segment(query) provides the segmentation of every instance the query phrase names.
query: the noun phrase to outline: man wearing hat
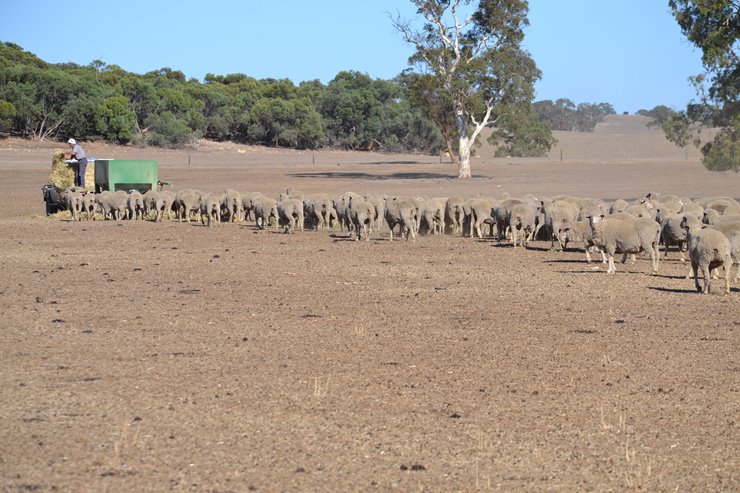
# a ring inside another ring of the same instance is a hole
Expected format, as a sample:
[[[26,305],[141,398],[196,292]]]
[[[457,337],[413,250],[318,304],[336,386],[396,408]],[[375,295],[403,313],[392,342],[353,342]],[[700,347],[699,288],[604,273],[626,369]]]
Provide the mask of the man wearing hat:
[[[75,138],[71,138],[67,141],[71,148],[71,153],[78,162],[77,169],[77,175],[75,178],[75,185],[85,188],[85,175],[87,163],[87,160],[85,152],[79,144],[77,144]]]

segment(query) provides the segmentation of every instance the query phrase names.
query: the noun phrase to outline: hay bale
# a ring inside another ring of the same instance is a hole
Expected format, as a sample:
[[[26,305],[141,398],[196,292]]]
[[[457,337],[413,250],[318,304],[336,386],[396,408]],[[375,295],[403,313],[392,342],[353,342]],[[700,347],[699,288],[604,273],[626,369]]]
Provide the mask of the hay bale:
[[[52,161],[52,169],[50,178],[50,182],[61,196],[65,190],[74,186],[75,182],[74,170],[64,161],[64,154],[62,151],[58,151],[53,154]]]
[[[86,168],[85,177],[85,189],[89,191],[94,191],[95,187],[94,179],[95,179],[94,173],[95,165],[93,160],[89,160]]]

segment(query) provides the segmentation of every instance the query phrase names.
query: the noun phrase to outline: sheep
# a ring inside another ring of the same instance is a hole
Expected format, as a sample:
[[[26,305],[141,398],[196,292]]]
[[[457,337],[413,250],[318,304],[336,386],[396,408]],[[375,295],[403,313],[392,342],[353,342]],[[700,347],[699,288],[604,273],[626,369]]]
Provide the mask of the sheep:
[[[316,231],[317,230],[331,227],[330,226],[329,219],[329,211],[332,207],[332,202],[328,195],[324,194],[313,194],[306,197],[304,201],[304,212],[306,223],[312,225]]]
[[[595,250],[602,254],[602,263],[607,263],[607,258],[603,250],[596,246],[593,239],[593,233],[590,225],[590,221],[587,218],[585,219],[578,220],[568,225],[565,230],[565,234],[568,242],[572,241],[583,242],[587,263],[591,263],[592,259],[590,253]]]
[[[715,209],[705,209],[703,213],[702,222],[710,225],[714,224],[719,221],[720,213]]]
[[[223,193],[222,197],[221,208],[225,213],[224,215],[227,221],[234,222],[241,220],[243,213],[243,207],[241,195],[238,191],[231,189],[226,189]]]
[[[716,197],[705,204],[705,209],[713,209],[720,213],[720,214],[724,214],[726,209],[730,206],[735,206],[739,205],[735,199],[728,197]]]
[[[632,215],[637,218],[648,218],[655,219],[655,209],[649,209],[643,204],[635,204],[628,207],[624,212]]]
[[[533,235],[537,225],[537,208],[533,205],[529,203],[516,204],[508,210],[507,221],[511,230],[513,247],[516,248],[519,241],[522,247],[526,247]]]
[[[190,216],[192,212],[199,213],[200,209],[201,196],[206,195],[191,189],[184,189],[177,192],[175,200],[176,214],[180,221],[184,220],[189,223],[190,221]]]
[[[704,212],[704,208],[700,205],[690,201],[684,201],[682,207],[677,214],[681,216],[690,216],[701,222]]]
[[[720,231],[709,228],[702,229],[700,224],[685,224],[687,232],[688,249],[696,290],[703,294],[708,294],[710,287],[710,271],[720,266],[724,267],[725,281],[725,294],[730,293],[730,274],[732,263],[730,240]],[[703,277],[703,287],[698,283],[698,270],[701,269]]]
[[[462,228],[465,214],[463,208],[464,200],[459,197],[449,197],[446,205],[445,214],[446,218],[445,222],[450,225],[452,235],[462,234]]]
[[[240,193],[242,200],[242,207],[244,220],[247,220],[254,208],[254,201],[258,199],[266,198],[267,197],[260,192],[242,192]]]
[[[476,231],[479,238],[483,238],[481,227],[485,220],[491,218],[491,213],[493,209],[499,202],[491,197],[477,197],[468,200],[462,205],[466,216],[466,220],[469,226],[470,236],[473,239]],[[492,234],[492,224],[491,226],[491,236]]]
[[[285,198],[277,203],[278,221],[280,225],[284,226],[284,232],[289,233],[295,229],[303,231],[304,223],[304,209],[302,200],[294,198]]]
[[[137,190],[131,190],[128,192],[127,205],[127,209],[126,213],[127,217],[132,220],[136,220],[139,218],[144,219],[144,199],[142,194]]]
[[[719,217],[715,223],[716,224],[720,224],[736,222],[740,222],[740,214],[724,214]]]
[[[200,198],[200,214],[201,224],[206,224],[206,218],[207,220],[207,226],[212,228],[213,222],[220,222],[221,202],[219,194],[207,193]]]
[[[150,189],[143,194],[144,208],[144,214],[147,215],[151,211],[156,210],[156,196],[157,192]]]
[[[358,241],[364,238],[369,241],[369,230],[375,218],[375,206],[370,202],[363,200],[349,202],[351,220],[354,227],[354,232],[355,240]]]
[[[72,215],[73,220],[76,221],[80,220],[81,218],[83,195],[82,193],[74,188],[70,188],[64,191],[63,202]]]
[[[292,187],[287,187],[284,192],[279,195],[278,202],[280,202],[286,199],[296,199],[301,201],[305,201],[305,195],[302,191],[297,191]]]
[[[515,206],[523,204],[525,200],[518,198],[509,198],[499,203],[495,204],[490,213],[491,219],[486,222],[492,225],[495,224],[497,229],[498,241],[504,241],[510,231],[511,226],[509,221],[511,209]]]
[[[437,197],[439,198],[431,198],[424,201],[420,213],[421,219],[426,224],[428,231],[435,235],[444,233],[445,229],[445,221],[447,202],[447,198]]]
[[[336,199],[334,201],[333,206],[336,211],[340,225],[340,230],[343,231],[346,229],[351,232],[352,226],[349,208],[349,202],[352,200],[362,200],[363,198],[361,195],[353,192],[345,192]]]
[[[375,210],[375,219],[374,224],[371,224],[371,230],[377,227],[378,231],[382,228],[383,220],[384,220],[385,204],[386,197],[381,195],[372,196],[371,195],[366,197],[366,200],[374,206]]]
[[[609,206],[609,214],[613,214],[619,212],[623,212],[631,205],[623,199],[617,199]]]
[[[90,219],[95,220],[95,214],[97,207],[95,199],[95,194],[91,192],[86,192],[88,193],[83,194],[82,201],[82,212],[86,213],[87,219],[90,220]]]
[[[565,250],[567,246],[567,236],[566,231],[577,219],[579,212],[577,206],[568,201],[561,200],[557,200],[551,204],[542,203],[541,210],[544,214],[544,222],[547,226],[551,235],[551,250],[555,250],[555,240],[557,240],[561,250]]]
[[[733,263],[738,265],[734,282],[740,281],[740,221],[736,222],[731,222],[721,223],[707,227],[707,229],[713,229],[722,232],[728,239],[730,243],[730,254],[733,260]]]
[[[277,227],[278,221],[277,201],[269,197],[262,195],[264,196],[252,198],[251,203],[254,214],[256,226],[260,229],[265,229],[266,225],[273,224]]]
[[[691,215],[684,215],[676,214],[664,220],[661,224],[661,239],[664,246],[664,258],[667,258],[669,248],[674,245],[677,246],[682,262],[686,260],[683,250],[686,243],[686,231],[683,225],[687,220],[695,223],[699,223],[695,216]]]
[[[580,203],[580,207],[578,216],[576,220],[582,220],[586,219],[589,215],[601,215],[606,214],[608,209],[605,203],[601,201],[595,199],[585,198]]]
[[[589,219],[595,245],[607,252],[608,266],[607,273],[616,273],[613,256],[618,249],[624,254],[623,263],[628,253],[636,253],[643,250],[650,256],[653,275],[658,271],[658,257],[657,250],[660,234],[660,225],[651,218],[639,218],[635,220],[618,219],[601,216],[590,216]]]
[[[398,224],[400,236],[405,236],[407,242],[410,236],[415,242],[416,232],[416,213],[417,215],[416,205],[410,199],[400,198],[390,198],[386,200],[385,211],[385,219],[390,231],[389,241],[393,241],[393,230]]]
[[[96,201],[100,206],[103,211],[105,217],[114,219],[118,221],[126,217],[128,202],[128,194],[122,190],[114,192],[106,191],[102,192],[96,196]]]
[[[156,196],[155,204],[156,212],[156,216],[155,221],[157,222],[161,221],[164,214],[166,213],[169,220],[173,205],[175,201],[175,193],[171,191],[167,190],[163,190],[156,193],[155,198]]]

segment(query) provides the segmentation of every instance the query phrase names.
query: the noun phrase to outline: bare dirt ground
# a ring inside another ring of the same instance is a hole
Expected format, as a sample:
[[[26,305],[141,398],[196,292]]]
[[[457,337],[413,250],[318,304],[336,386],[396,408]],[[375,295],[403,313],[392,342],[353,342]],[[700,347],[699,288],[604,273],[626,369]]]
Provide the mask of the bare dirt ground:
[[[527,250],[491,240],[422,236],[414,242],[388,241],[386,232],[374,233],[370,242],[353,242],[341,231],[286,234],[256,230],[252,224],[223,224],[209,229],[198,224],[99,221],[77,223],[44,218],[40,187],[48,178],[52,151],[63,144],[0,140],[0,301],[0,485],[4,491],[667,491],[740,491],[740,285],[727,296],[698,295],[675,251],[653,277],[644,256],[608,275],[601,264],[586,265],[582,251],[550,252],[549,243],[535,242]],[[546,159],[494,159],[485,145],[473,161],[473,180],[453,180],[456,170],[437,157],[325,151],[285,151],[203,142],[197,149],[170,151],[86,145],[92,157],[158,159],[160,175],[180,188],[257,190],[274,196],[287,186],[306,191],[439,195],[570,194],[608,199],[640,197],[651,190],[685,196],[740,195],[740,177],[733,173],[709,173],[694,154],[671,146],[637,117],[613,116],[592,134],[557,134],[560,143]]]

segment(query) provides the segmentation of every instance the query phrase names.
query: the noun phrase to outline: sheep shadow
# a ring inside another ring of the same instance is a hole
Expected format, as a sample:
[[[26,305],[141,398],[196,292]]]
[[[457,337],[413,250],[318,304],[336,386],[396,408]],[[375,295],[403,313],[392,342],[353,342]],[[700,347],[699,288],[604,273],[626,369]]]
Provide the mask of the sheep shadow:
[[[691,288],[683,289],[673,288],[669,288],[657,286],[649,286],[648,289],[660,292],[680,294],[695,294],[699,295],[701,294],[693,285],[693,280],[692,283]],[[732,287],[730,289],[730,296],[733,293],[740,293],[740,288]],[[713,294],[712,292],[712,296],[723,296],[723,294]]]
[[[658,286],[649,286],[648,289],[655,291],[664,293],[679,294],[700,294],[695,288],[685,289],[673,288],[669,288]]]
[[[578,264],[595,265],[592,263],[593,264],[589,264],[584,260],[586,259],[557,259],[553,260],[543,260],[542,263],[546,263],[548,264],[552,263],[555,264],[559,263],[566,264]]]

